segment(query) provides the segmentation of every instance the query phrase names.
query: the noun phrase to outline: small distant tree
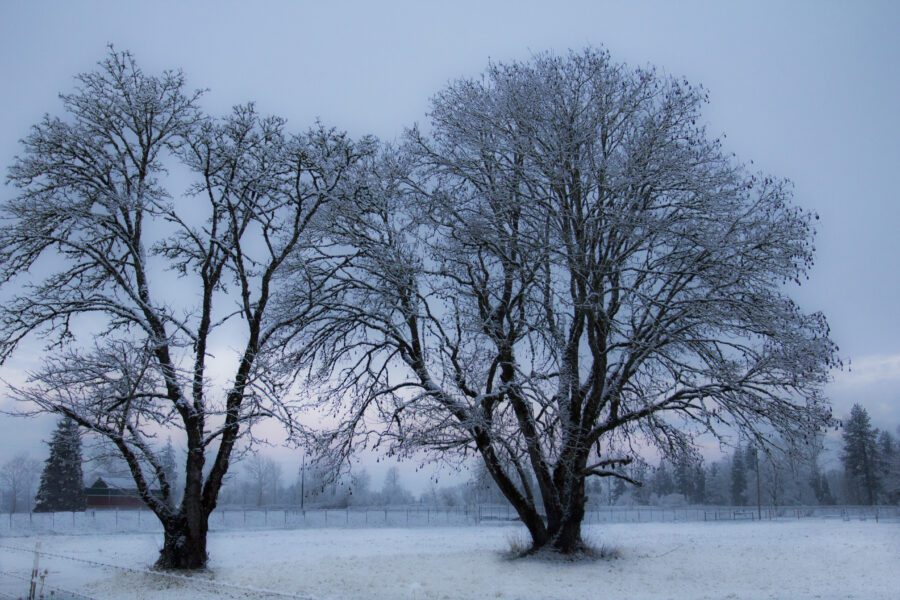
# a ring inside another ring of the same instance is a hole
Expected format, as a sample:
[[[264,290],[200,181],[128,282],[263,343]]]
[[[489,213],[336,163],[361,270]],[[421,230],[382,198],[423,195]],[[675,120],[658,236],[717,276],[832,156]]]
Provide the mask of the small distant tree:
[[[878,476],[881,486],[882,498],[885,502],[892,503],[900,500],[900,479],[898,471],[900,464],[900,456],[895,439],[889,431],[883,430],[878,434],[877,445]]]
[[[810,484],[818,504],[826,506],[833,505],[836,503],[830,488],[828,477],[819,470],[815,468],[812,472],[810,480]]]
[[[743,450],[739,444],[735,449],[732,459],[731,478],[731,501],[733,505],[738,506],[744,505],[746,500],[745,494],[747,486],[746,477],[746,468]]]
[[[41,477],[40,486],[35,499],[34,512],[81,511],[85,510],[84,482],[82,465],[81,440],[78,425],[70,419],[64,418],[60,420],[49,444],[50,454],[46,461]]]
[[[26,453],[19,453],[5,463],[0,468],[0,485],[6,496],[6,510],[11,513],[30,509],[35,486],[40,469],[40,463],[32,458]]]
[[[675,482],[669,469],[667,462],[662,461],[654,471],[650,484],[652,492],[661,497],[674,493],[676,489]]]
[[[244,465],[244,470],[248,478],[253,491],[254,501],[255,506],[259,507],[273,502],[277,497],[281,480],[281,466],[271,458],[260,454],[253,454]]]
[[[396,505],[413,503],[414,498],[410,491],[405,488],[402,484],[398,467],[392,466],[387,470],[381,494],[384,504],[389,505]]]
[[[166,480],[169,484],[172,490],[171,495],[166,499],[171,508],[174,509],[177,503],[177,493],[179,478],[178,473],[179,469],[175,451],[170,439],[168,439],[166,445],[160,454],[160,464]]]
[[[617,504],[627,491],[627,484],[625,480],[620,478],[615,478],[611,486],[610,495],[610,504]]]
[[[372,501],[371,484],[371,477],[366,469],[360,468],[351,472],[350,477],[350,488],[349,493],[351,497],[350,502],[355,505],[368,505]]]
[[[648,480],[648,466],[646,462],[639,458],[630,465],[628,467],[631,480],[636,481],[643,482]],[[649,504],[651,491],[648,485],[632,486],[632,498],[634,502],[641,505],[645,505]]]
[[[844,467],[848,489],[857,502],[872,505],[877,501],[879,488],[878,453],[878,446],[877,442],[878,430],[873,428],[867,411],[860,404],[854,404],[843,427],[843,451],[841,457]]]

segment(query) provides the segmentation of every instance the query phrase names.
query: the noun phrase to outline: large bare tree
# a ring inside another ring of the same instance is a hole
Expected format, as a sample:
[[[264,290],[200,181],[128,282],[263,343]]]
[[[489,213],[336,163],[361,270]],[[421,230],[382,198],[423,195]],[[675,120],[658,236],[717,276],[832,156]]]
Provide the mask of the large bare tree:
[[[13,392],[33,410],[60,413],[114,444],[127,463],[141,496],[165,526],[165,541],[157,565],[162,568],[199,568],[205,566],[207,525],[238,439],[259,418],[276,417],[290,424],[292,418],[283,398],[288,387],[265,362],[274,334],[293,319],[269,319],[270,304],[287,263],[295,274],[303,267],[305,254],[317,245],[323,209],[346,193],[345,178],[370,143],[356,144],[340,133],[320,126],[300,135],[288,135],[282,119],[261,117],[251,105],[238,107],[227,117],[216,121],[200,114],[197,93],[186,93],[183,75],[175,71],[152,77],[140,70],[129,54],[111,51],[96,71],[78,76],[76,92],[62,96],[65,118],[45,117],[23,141],[23,153],[9,169],[9,180],[20,193],[1,205],[0,282],[21,291],[0,310],[0,359],[7,359],[27,335],[49,336],[45,365]],[[178,429],[187,449],[181,504],[170,503],[173,492],[157,440]],[[163,184],[168,168],[195,181],[186,193],[173,198]],[[161,497],[151,493],[152,485],[160,486]]]
[[[455,81],[433,99],[429,134],[412,129],[400,147],[371,162],[367,199],[335,220],[330,259],[339,273],[322,292],[320,305],[328,305],[296,340],[293,362],[308,367],[343,418],[320,439],[326,454],[339,457],[366,439],[399,452],[428,449],[438,452],[476,453],[531,533],[533,550],[580,552],[587,477],[630,477],[620,468],[651,446],[669,454],[691,452],[696,435],[711,434],[726,439],[736,428],[764,443],[774,429],[790,440],[828,424],[831,411],[819,392],[837,358],[822,314],[804,314],[786,295],[787,285],[803,278],[812,261],[812,215],[792,205],[789,182],[747,172],[700,124],[706,92],[682,80],[617,64],[603,51],[589,50],[564,56],[542,55],[524,63],[494,64],[479,79]]]

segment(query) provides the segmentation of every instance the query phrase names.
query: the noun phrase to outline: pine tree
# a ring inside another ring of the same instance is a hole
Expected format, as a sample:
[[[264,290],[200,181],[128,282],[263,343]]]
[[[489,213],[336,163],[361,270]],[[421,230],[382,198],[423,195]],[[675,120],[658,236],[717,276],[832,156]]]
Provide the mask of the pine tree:
[[[671,494],[675,491],[675,483],[664,461],[660,461],[659,466],[655,469],[651,483],[652,492],[661,497]]]
[[[849,489],[859,502],[871,505],[876,502],[879,486],[877,434],[878,430],[872,427],[867,411],[858,404],[854,404],[851,410],[849,418],[844,426],[843,438],[844,444],[842,457]]]
[[[693,493],[690,502],[694,504],[703,504],[707,501],[706,478],[706,472],[701,460],[693,465],[693,479],[694,483],[693,488]]]
[[[643,505],[649,504],[651,489],[648,479],[648,466],[644,461],[639,459],[634,462],[630,467],[631,477],[635,480],[644,484],[639,487],[634,488],[632,492],[632,497],[635,503]]]
[[[622,479],[617,478],[612,482],[611,491],[611,504],[617,504],[620,499],[625,493],[627,491],[626,482]]]
[[[746,473],[753,475],[753,496],[746,497],[747,503],[755,502],[758,508],[762,505],[762,495],[760,469],[760,464],[758,450],[755,446],[747,445],[744,456]],[[746,496],[751,492],[748,490]]]
[[[743,451],[739,444],[735,449],[732,461],[731,482],[731,500],[733,505],[737,506],[741,506],[745,504],[746,481],[746,474],[744,456]]]
[[[693,462],[689,456],[684,456],[679,458],[675,465],[674,475],[675,481],[675,486],[678,493],[684,496],[686,502],[690,502],[694,495],[694,489],[695,485],[694,480]]]
[[[889,431],[884,430],[879,433],[877,442],[878,454],[878,473],[884,502],[893,503],[900,499],[900,473],[898,473],[898,459],[900,459],[900,451],[895,440]]]
[[[77,425],[71,419],[65,418],[59,422],[50,442],[50,454],[45,464],[41,477],[40,487],[36,496],[34,512],[81,511],[85,510],[85,501],[81,451],[81,441]]]

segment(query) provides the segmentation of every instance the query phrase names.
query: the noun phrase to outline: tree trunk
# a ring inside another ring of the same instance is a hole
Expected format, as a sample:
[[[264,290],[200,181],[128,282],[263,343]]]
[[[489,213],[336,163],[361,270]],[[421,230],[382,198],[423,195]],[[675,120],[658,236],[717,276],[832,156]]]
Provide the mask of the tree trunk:
[[[555,552],[566,555],[577,554],[588,550],[582,539],[581,532],[581,526],[585,511],[581,510],[578,514],[567,515],[562,521],[559,529],[552,538],[551,547]]]
[[[197,523],[189,523],[188,519],[182,516],[164,524],[164,544],[154,568],[166,570],[189,570],[205,568],[208,558],[206,549],[208,525],[207,518],[203,518]]]
[[[587,548],[582,539],[581,532],[581,525],[584,519],[586,498],[585,493],[585,477],[569,473],[565,477],[571,480],[567,482],[570,491],[557,526],[550,536],[550,545],[553,550],[561,554],[569,555],[584,552]]]
[[[208,526],[208,516],[212,509],[204,507],[202,480],[203,456],[202,452],[189,452],[186,468],[186,482],[180,510],[174,517],[162,519],[164,527],[164,544],[156,564],[157,569],[204,569],[208,558],[206,549]],[[189,431],[189,447],[201,447],[191,436],[193,429]]]

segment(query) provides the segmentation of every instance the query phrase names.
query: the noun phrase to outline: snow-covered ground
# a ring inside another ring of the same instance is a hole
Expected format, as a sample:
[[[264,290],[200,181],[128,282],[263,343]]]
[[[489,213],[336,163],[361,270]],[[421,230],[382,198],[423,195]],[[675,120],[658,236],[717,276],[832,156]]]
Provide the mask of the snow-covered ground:
[[[527,538],[521,526],[325,529],[215,532],[210,535],[210,572],[185,581],[143,572],[154,560],[162,538],[153,534],[68,535],[0,538],[0,545],[31,549],[39,539],[43,550],[64,556],[139,569],[135,573],[95,566],[56,557],[43,556],[41,566],[50,570],[45,582],[95,598],[165,598],[270,597],[269,592],[250,593],[246,588],[271,590],[311,599],[465,599],[711,598],[819,598],[900,599],[900,522],[804,519],[799,521],[611,524],[586,527],[586,537],[596,544],[619,549],[619,559],[572,563],[530,559],[509,560],[504,554],[512,540]],[[31,569],[32,555],[0,547],[0,572],[25,574]],[[0,592],[19,593],[25,588],[13,588],[12,579],[0,575]],[[210,577],[212,586],[199,582]],[[212,587],[220,583],[239,587]]]

